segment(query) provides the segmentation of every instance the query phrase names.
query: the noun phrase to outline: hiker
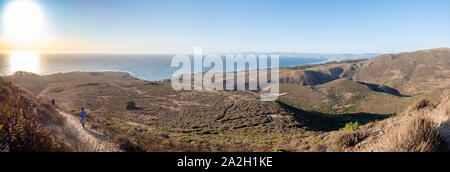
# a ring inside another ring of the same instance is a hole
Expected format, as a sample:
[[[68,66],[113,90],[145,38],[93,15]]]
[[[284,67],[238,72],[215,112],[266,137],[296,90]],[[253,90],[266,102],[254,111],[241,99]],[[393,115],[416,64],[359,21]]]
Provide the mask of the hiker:
[[[55,99],[51,99],[53,100],[51,102],[54,107],[55,105]]]
[[[82,125],[85,130],[85,126],[87,113],[84,109],[85,108],[81,108],[80,117],[81,118],[80,122]]]

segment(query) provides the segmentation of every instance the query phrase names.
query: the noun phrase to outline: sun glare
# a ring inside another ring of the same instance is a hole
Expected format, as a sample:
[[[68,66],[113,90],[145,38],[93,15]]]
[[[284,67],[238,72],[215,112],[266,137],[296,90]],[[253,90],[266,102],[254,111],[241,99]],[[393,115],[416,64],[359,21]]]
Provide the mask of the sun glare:
[[[37,53],[33,51],[13,51],[10,56],[9,58],[10,68],[10,72],[11,74],[15,72],[20,71],[30,72],[38,74],[40,73],[40,63],[38,53]]]
[[[45,25],[44,15],[40,7],[34,2],[30,0],[14,0],[8,4],[3,15],[3,24],[5,31],[5,36],[8,41],[13,42],[17,44],[32,44],[43,36]]]

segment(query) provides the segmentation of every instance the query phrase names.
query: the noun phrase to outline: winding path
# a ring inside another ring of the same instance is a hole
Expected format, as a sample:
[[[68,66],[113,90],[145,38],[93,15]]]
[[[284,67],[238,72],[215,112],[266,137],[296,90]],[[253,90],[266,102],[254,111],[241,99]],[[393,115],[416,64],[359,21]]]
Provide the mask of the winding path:
[[[235,106],[235,102],[233,99],[232,105],[231,105],[224,110],[223,114],[218,117],[217,120],[218,121],[222,120],[223,119],[224,119],[227,114],[228,110],[234,107]]]
[[[94,130],[87,127],[86,129],[83,128],[76,117],[68,113],[58,110],[59,113],[66,119],[68,126],[72,128],[78,134],[77,136],[82,143],[83,144],[81,149],[82,151],[103,152],[121,152],[120,148],[116,145],[108,141],[108,140],[105,136]]]

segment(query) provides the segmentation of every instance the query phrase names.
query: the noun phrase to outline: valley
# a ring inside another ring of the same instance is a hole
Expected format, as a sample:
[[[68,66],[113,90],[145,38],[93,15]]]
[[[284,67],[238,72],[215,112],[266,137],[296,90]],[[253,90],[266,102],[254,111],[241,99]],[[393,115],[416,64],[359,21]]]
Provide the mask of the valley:
[[[445,96],[450,94],[450,48],[442,48],[408,53],[384,55],[367,60],[332,62],[322,64],[280,68],[280,98],[273,102],[261,102],[260,95],[265,91],[177,91],[173,90],[169,82],[151,82],[138,79],[127,73],[115,72],[80,72],[62,73],[42,76],[24,72],[2,77],[5,82],[10,82],[40,101],[49,103],[53,98],[56,104],[55,109],[74,117],[79,113],[79,108],[84,107],[88,112],[88,128],[100,134],[113,145],[117,145],[118,149],[99,150],[101,151],[156,152],[166,151],[171,152],[187,151],[192,152],[255,152],[292,151],[297,152],[314,151],[391,151],[381,144],[399,130],[398,125],[408,125],[415,115],[439,112],[442,117],[450,116],[448,102]],[[432,118],[441,129],[445,126],[447,120]],[[416,109],[416,105],[425,100],[434,105]],[[132,101],[137,107],[129,108],[125,105]],[[73,151],[86,151],[78,147]],[[438,147],[428,150],[437,151]],[[371,140],[378,141],[372,144]]]

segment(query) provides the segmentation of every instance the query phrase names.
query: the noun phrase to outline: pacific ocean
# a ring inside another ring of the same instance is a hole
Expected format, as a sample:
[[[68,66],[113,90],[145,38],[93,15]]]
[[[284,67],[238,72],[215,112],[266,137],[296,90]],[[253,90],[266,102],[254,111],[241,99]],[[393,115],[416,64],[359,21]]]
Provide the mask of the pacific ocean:
[[[92,72],[105,71],[117,71],[130,73],[140,79],[151,81],[159,81],[171,77],[174,72],[178,69],[170,66],[173,55],[158,55],[154,54],[150,55],[142,54],[116,54],[62,53],[0,53],[0,75],[10,75],[17,71],[23,71],[36,73],[42,75],[80,71]],[[309,58],[280,56],[279,67],[294,66],[317,63],[328,61],[326,58]],[[226,63],[224,59],[222,63]]]

